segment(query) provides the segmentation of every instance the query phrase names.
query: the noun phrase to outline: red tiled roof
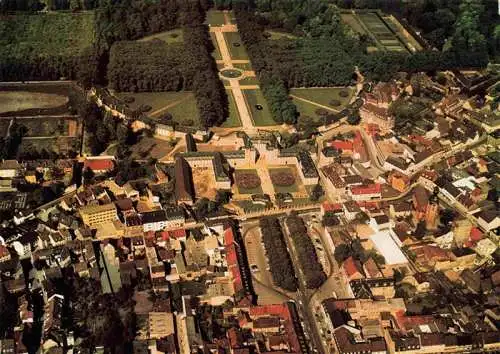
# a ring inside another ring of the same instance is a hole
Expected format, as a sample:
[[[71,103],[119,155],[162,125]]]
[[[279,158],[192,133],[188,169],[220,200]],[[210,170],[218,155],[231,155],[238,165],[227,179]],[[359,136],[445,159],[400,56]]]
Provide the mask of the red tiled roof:
[[[1,245],[0,246],[0,258],[6,257],[10,255],[9,251],[8,250],[5,246]]]
[[[108,171],[113,169],[114,167],[114,160],[112,159],[86,159],[84,163],[84,168],[88,168],[93,171]]]
[[[342,211],[342,205],[339,203],[332,203],[324,202],[323,204],[323,208],[325,212],[328,211]]]
[[[353,142],[351,141],[334,140],[329,143],[330,146],[335,148],[338,149],[345,151],[347,150],[352,151],[354,147],[353,146]]]
[[[342,266],[349,278],[350,277],[351,277],[357,273],[361,273],[353,257],[351,256],[345,260]]]
[[[352,186],[351,189],[352,194],[357,195],[368,194],[372,194],[381,193],[381,185],[377,183],[373,184],[361,186]]]
[[[231,227],[229,227],[224,230],[224,245],[227,246],[232,245],[234,241],[234,236],[233,231]]]
[[[483,238],[483,234],[477,227],[473,227],[470,232],[469,239],[470,241],[474,241],[475,242],[479,241]]]
[[[167,232],[169,233],[169,237],[176,238],[174,239],[185,238],[186,236],[186,230],[184,229],[177,229]]]

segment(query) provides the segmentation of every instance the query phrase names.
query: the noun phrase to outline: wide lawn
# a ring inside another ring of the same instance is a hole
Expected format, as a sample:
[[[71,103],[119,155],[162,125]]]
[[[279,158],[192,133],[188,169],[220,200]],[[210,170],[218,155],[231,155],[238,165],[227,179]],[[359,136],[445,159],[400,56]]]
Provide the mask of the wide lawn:
[[[230,52],[231,59],[236,60],[248,60],[249,58],[246,50],[240,36],[238,32],[224,32],[225,41]]]
[[[229,116],[226,120],[222,125],[222,127],[227,128],[241,127],[241,123],[236,103],[233,95],[231,90],[227,89],[229,90],[226,90],[228,96],[229,104]]]
[[[214,10],[210,10],[207,12],[207,16],[205,22],[211,26],[221,26],[225,24],[225,17],[223,12],[221,11]]]
[[[301,119],[305,117],[309,117],[313,119],[313,120],[317,122],[321,122],[323,121],[322,117],[317,114],[316,110],[321,108],[313,104],[294,98],[293,97],[293,102],[297,108],[298,111],[300,115],[299,116],[299,124]]]
[[[260,84],[258,79],[256,78],[258,77],[246,77],[240,80],[239,79],[239,84],[243,86],[248,85],[258,85]]]
[[[172,30],[158,33],[139,39],[138,41],[142,41],[161,40],[167,43],[167,44],[174,43],[182,43],[183,41],[183,33],[182,29],[176,29]]]
[[[39,92],[17,91],[0,91],[0,113],[20,111],[31,109],[38,109],[51,108],[65,105],[69,99],[67,96],[56,94]]]
[[[54,12],[43,14],[20,14],[3,16],[0,22],[0,60],[7,58],[42,57],[55,56],[70,57],[78,55],[84,49],[91,46],[95,38],[94,17],[94,13],[89,11],[80,13],[60,12]]]
[[[255,126],[269,126],[278,124],[273,119],[267,103],[260,89],[255,90],[243,90],[243,93],[247,102]]]
[[[167,113],[172,114],[173,120],[179,124],[184,125],[191,126],[199,124],[199,116],[195,98],[192,92],[181,91],[179,92],[156,92],[128,93],[124,92],[116,94],[119,98],[123,99],[127,97],[134,97],[134,102],[128,104],[129,107],[134,110],[143,105],[148,105],[152,107],[146,114],[152,118],[161,118]]]
[[[355,92],[353,88],[348,87],[344,87],[340,88],[334,87],[336,88],[295,88],[290,90],[290,94],[294,96],[308,100],[330,108],[334,110],[340,111],[348,105],[351,99]],[[332,100],[339,101],[340,105],[337,106],[332,104]],[[348,95],[343,98],[342,92]]]

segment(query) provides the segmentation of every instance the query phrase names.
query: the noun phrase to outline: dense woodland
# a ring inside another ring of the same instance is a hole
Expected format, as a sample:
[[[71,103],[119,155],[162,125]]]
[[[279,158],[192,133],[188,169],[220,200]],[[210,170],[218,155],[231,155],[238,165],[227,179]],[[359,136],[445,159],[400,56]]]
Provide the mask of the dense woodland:
[[[270,271],[275,285],[280,287],[288,291],[297,291],[297,280],[295,276],[294,269],[292,264],[278,219],[273,217],[260,218],[260,229],[267,258],[269,262]]]
[[[308,234],[303,219],[298,216],[291,216],[286,218],[285,222],[289,232],[289,234],[292,239],[302,267],[302,271],[306,279],[306,286],[311,289],[319,288],[326,280],[326,275],[318,259],[316,252],[315,247],[311,238]]]

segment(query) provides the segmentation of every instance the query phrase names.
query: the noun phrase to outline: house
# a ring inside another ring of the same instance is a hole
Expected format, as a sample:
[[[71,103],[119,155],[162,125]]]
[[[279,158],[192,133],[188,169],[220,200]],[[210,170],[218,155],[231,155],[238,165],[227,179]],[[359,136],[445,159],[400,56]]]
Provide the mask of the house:
[[[22,171],[22,166],[19,164],[17,160],[3,160],[0,164],[0,178],[14,178],[20,175],[21,169]]]
[[[114,156],[98,156],[96,157],[87,157],[84,162],[84,170],[87,169],[91,170],[95,174],[103,174],[109,172],[113,170],[115,166],[115,160]]]
[[[9,261],[11,258],[10,252],[9,251],[5,245],[0,244],[0,263]]]
[[[98,205],[90,205],[84,206],[79,209],[79,213],[82,219],[83,223],[93,229],[94,229],[101,225],[117,220],[118,216],[116,208],[112,202],[108,204]]]
[[[300,167],[299,170],[299,175],[301,176],[302,180],[305,185],[315,185],[319,183],[319,175],[317,171],[313,160],[312,159],[310,154],[306,151],[302,151],[298,153],[297,158]]]
[[[185,218],[183,211],[180,207],[172,206],[165,209],[147,212],[141,214],[142,223],[144,232],[153,231],[160,231],[166,228],[171,228],[184,226]]]
[[[495,210],[487,210],[479,213],[477,219],[479,226],[483,228],[484,230],[489,231],[494,230],[500,227],[500,218],[499,213]]]
[[[174,326],[174,315],[169,312],[149,312],[148,317],[148,335],[149,339],[159,339],[167,337],[175,333]]]
[[[377,198],[381,198],[381,185],[378,183],[374,183],[376,184],[371,184],[358,186],[354,186],[350,187],[350,194],[353,200],[369,200]]]
[[[364,275],[362,271],[361,265],[358,260],[357,262],[352,256],[350,256],[343,262],[342,267],[343,271],[346,276],[346,277],[349,282],[353,280],[359,279],[363,279]]]
[[[406,191],[409,187],[411,182],[409,178],[405,175],[401,173],[394,172],[389,175],[389,182],[394,189],[400,192],[402,192]]]
[[[191,204],[194,202],[195,196],[194,188],[192,178],[192,174],[191,169],[187,161],[182,157],[177,157],[175,163],[174,169],[175,181],[175,192],[176,198],[178,203],[182,203]]]
[[[373,104],[369,103],[365,103],[359,110],[360,115],[363,122],[370,124],[377,124],[380,128],[388,130],[393,128],[394,124],[394,119],[389,112],[387,108],[377,106]]]

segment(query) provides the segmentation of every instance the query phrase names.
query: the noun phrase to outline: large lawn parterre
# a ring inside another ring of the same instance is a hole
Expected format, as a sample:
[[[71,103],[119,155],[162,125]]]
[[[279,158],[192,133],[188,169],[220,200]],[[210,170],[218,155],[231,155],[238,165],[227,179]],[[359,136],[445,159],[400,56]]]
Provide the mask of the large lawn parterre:
[[[205,21],[208,25],[213,26],[221,26],[225,24],[225,17],[223,11],[211,10],[210,9],[207,13],[207,17]]]
[[[236,60],[248,60],[249,58],[246,50],[240,36],[238,32],[224,32],[225,41],[230,52],[231,59]]]
[[[255,90],[243,90],[244,95],[246,100],[255,126],[269,126],[276,125],[276,123],[273,119],[267,103],[260,89]]]

